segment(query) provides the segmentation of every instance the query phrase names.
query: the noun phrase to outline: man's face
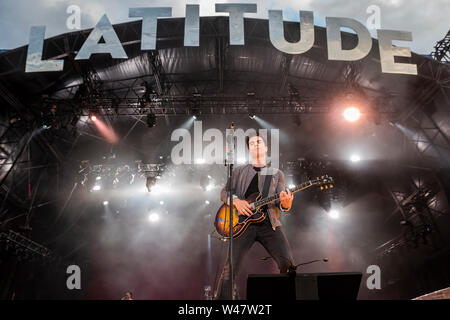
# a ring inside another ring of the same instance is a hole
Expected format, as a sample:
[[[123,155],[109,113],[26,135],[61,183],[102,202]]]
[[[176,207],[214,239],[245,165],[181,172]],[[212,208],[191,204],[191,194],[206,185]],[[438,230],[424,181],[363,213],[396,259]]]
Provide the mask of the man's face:
[[[264,157],[268,150],[267,146],[266,146],[263,138],[258,136],[254,136],[249,139],[249,153],[252,158],[252,159],[256,159]]]
[[[126,299],[130,300],[131,298],[131,294],[127,292],[126,295]]]

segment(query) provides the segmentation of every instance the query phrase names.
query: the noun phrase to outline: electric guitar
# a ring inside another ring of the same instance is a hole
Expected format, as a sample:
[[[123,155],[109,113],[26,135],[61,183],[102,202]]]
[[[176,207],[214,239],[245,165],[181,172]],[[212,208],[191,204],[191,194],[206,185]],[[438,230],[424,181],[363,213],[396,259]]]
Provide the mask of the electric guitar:
[[[233,206],[233,239],[237,238],[243,234],[250,224],[254,223],[258,223],[262,221],[266,218],[267,214],[264,209],[267,205],[280,199],[280,193],[263,199],[260,193],[254,193],[245,200],[249,203],[252,208],[252,216],[239,215],[237,210]],[[219,209],[216,215],[214,224],[217,231],[224,239],[230,239],[230,225],[229,221],[230,219],[229,205],[223,204]],[[333,178],[327,175],[303,183],[290,189],[291,193],[295,193],[319,185],[321,190],[329,189],[333,188]]]

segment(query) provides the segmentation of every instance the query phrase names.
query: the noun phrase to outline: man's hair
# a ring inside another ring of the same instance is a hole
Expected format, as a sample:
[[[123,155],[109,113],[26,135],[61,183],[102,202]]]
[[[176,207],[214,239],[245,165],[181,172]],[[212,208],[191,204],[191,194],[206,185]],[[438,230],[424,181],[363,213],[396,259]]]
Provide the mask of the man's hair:
[[[249,145],[250,139],[257,136],[257,137],[261,137],[263,140],[266,146],[267,146],[267,142],[265,138],[263,137],[265,136],[263,136],[258,133],[251,133],[245,137],[246,141],[247,148],[249,148]]]

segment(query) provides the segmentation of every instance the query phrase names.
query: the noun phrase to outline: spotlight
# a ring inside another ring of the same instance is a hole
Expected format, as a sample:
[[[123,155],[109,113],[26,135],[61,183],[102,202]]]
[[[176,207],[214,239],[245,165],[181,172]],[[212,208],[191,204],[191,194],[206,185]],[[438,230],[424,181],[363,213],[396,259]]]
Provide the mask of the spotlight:
[[[101,190],[101,186],[99,185],[95,185],[92,190],[94,191],[98,191]]]
[[[291,189],[295,188],[295,185],[294,184],[290,184],[289,183],[288,188]]]
[[[352,162],[359,162],[360,160],[360,156],[356,154],[352,154],[354,155],[351,155],[350,160]]]
[[[89,115],[91,116],[89,117],[91,121],[96,122],[97,120],[97,116],[92,114],[93,115]]]
[[[250,117],[249,118],[252,120],[254,120],[256,117],[257,116],[253,114],[248,116]]]
[[[97,176],[96,178],[97,182],[99,180],[101,180],[101,176]]]
[[[206,186],[206,191],[209,191],[213,189],[214,187],[214,185],[212,184],[210,184]]]
[[[164,201],[160,201],[160,205],[164,205]]]
[[[209,205],[211,203],[207,200],[206,199],[205,204]]]
[[[193,119],[196,120],[200,117],[200,111],[198,107],[194,107],[193,109],[192,107],[192,111]]]
[[[337,219],[339,216],[339,211],[335,210],[330,210],[328,214],[329,214],[330,218],[335,219]]]
[[[155,223],[159,221],[160,219],[159,215],[156,213],[151,213],[148,218],[151,223]]]
[[[104,201],[103,204],[105,206],[106,206],[110,203],[108,201]]]
[[[196,162],[198,164],[204,164],[205,163],[205,159],[197,159]]]
[[[349,107],[345,109],[343,114],[345,119],[346,120],[350,122],[354,122],[358,120],[359,119],[361,114],[359,109],[354,107]]]

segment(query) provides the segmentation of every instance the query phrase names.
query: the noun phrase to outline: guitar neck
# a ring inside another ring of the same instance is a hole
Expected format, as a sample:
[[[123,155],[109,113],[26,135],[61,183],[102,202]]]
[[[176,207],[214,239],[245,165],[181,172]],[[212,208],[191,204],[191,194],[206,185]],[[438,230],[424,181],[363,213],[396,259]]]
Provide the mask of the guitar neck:
[[[280,193],[279,193],[272,196],[259,200],[254,203],[255,207],[259,207],[276,201],[280,199]],[[307,181],[293,188],[287,188],[289,189],[291,193],[295,193],[310,187],[316,184],[312,181]]]

